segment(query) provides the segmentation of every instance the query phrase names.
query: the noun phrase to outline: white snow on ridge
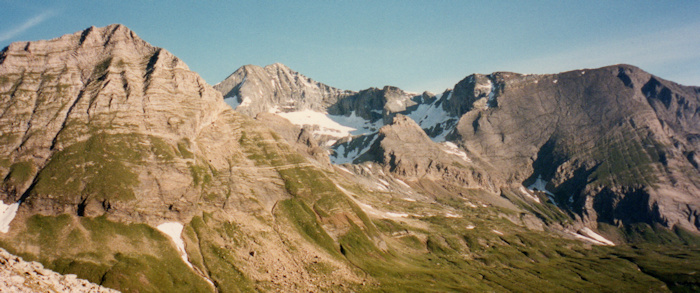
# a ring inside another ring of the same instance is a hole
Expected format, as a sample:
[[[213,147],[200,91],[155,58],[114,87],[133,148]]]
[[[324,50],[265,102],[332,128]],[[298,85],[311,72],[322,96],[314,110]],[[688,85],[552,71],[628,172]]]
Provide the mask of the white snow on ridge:
[[[537,190],[544,192],[548,195],[548,197],[552,202],[553,203],[558,206],[554,198],[555,195],[546,189],[546,186],[547,182],[542,179],[540,174],[534,183],[529,186],[528,185],[528,189],[532,191]]]
[[[530,193],[528,190],[521,186],[520,189],[521,192],[529,198],[533,200],[538,203],[541,203],[540,199],[537,197],[531,194]]]
[[[455,155],[467,162],[471,162],[471,161],[470,157],[469,159],[466,153],[460,149],[459,149],[457,145],[451,142],[445,142],[441,144],[447,148],[448,149],[443,149],[444,152]]]
[[[369,150],[374,143],[378,136],[375,136],[372,140],[361,149],[360,148],[356,148],[346,152],[345,145],[341,145],[337,147],[334,154],[330,156],[331,163],[338,165],[347,163],[351,163],[357,158]]]
[[[578,232],[584,236],[588,237],[597,241],[604,244],[604,245],[615,246],[615,243],[611,241],[596,233],[589,228],[587,226],[582,229]]]
[[[12,221],[16,215],[20,203],[14,203],[7,205],[0,199],[0,232],[5,233],[9,232],[9,226]]]
[[[364,118],[356,115],[354,110],[349,116],[339,115],[327,115],[329,119],[341,125],[347,126],[355,129],[349,133],[352,135],[357,135],[368,134],[376,131],[384,125],[382,120],[380,119],[373,123],[371,121]],[[373,112],[379,110],[372,110]],[[381,111],[378,112],[381,114]]]
[[[576,238],[576,239],[589,242],[596,245],[615,246],[615,244],[611,241],[610,241],[589,229],[590,228],[584,228],[580,230],[579,229],[579,233],[567,232]]]
[[[293,124],[301,126],[306,125],[317,125],[320,129],[314,132],[314,134],[328,135],[333,137],[342,138],[348,136],[357,129],[355,128],[342,125],[328,117],[330,116],[324,113],[311,110],[304,110],[302,111],[291,112],[285,113],[281,112],[275,113],[278,115],[288,120]]]
[[[448,101],[453,93],[451,91],[446,97],[442,94],[437,95],[435,101],[429,104],[421,104],[412,112],[405,114],[417,123],[423,129],[432,129],[441,124],[443,130],[442,133],[430,138],[436,142],[444,142],[446,137],[454,127],[454,123],[446,123],[446,121],[450,119],[449,113],[443,109],[442,104],[438,103],[444,98]]]
[[[448,117],[448,113],[442,109],[442,104],[436,105],[443,98],[442,94],[437,96],[434,102],[430,104],[420,104],[417,109],[406,115],[417,122],[422,128],[426,129],[431,128],[435,126],[444,121],[445,118]],[[446,99],[449,99],[453,92],[450,92]]]
[[[185,263],[192,268],[192,264],[189,262],[185,247],[184,241],[182,240],[181,235],[183,229],[183,225],[179,223],[175,222],[167,222],[157,226],[157,229],[167,235],[172,239],[181,255],[182,258]]]

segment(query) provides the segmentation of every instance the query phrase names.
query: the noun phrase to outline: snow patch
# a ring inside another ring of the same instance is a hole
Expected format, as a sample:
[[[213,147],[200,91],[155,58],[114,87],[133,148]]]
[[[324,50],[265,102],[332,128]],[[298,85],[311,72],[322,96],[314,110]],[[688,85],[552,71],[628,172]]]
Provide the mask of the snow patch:
[[[447,213],[446,212],[445,217],[450,218],[460,218],[462,217],[456,214],[451,213]]]
[[[445,97],[443,94],[436,96],[436,100],[429,104],[419,104],[415,110],[406,114],[406,115],[419,124],[422,129],[433,129],[439,125],[444,130],[440,133],[430,138],[436,142],[445,142],[445,136],[451,132],[455,124],[452,118],[447,111],[444,110],[442,102],[443,98],[449,100],[452,94],[452,91]]]
[[[368,134],[376,131],[384,125],[382,119],[372,122],[371,121],[356,115],[354,110],[352,111],[349,116],[339,115],[327,115],[328,119],[329,119],[336,123],[353,129],[353,130],[348,133],[351,135],[359,135]]]
[[[475,226],[473,225],[469,225],[465,227],[467,230],[471,230],[475,228]]]
[[[554,194],[546,189],[546,186],[547,182],[542,179],[540,174],[534,183],[527,187],[531,191],[532,191],[536,190],[541,191],[548,195],[548,198],[551,200],[554,205],[558,206],[558,205],[554,199]]]
[[[7,205],[0,199],[0,232],[5,233],[9,232],[9,226],[12,221],[16,215],[19,206],[19,202]]]
[[[520,190],[521,192],[529,198],[538,203],[541,203],[540,199],[537,197],[533,195],[526,189],[522,186],[521,185]]]
[[[185,245],[181,237],[181,234],[183,229],[183,225],[179,223],[175,222],[167,222],[157,226],[157,229],[167,235],[172,239],[181,255],[182,258],[185,263],[192,268],[193,268],[192,264],[189,262],[187,254],[185,249]]]
[[[417,200],[410,198],[402,198],[402,200],[411,202],[415,202]]]
[[[369,150],[374,143],[378,137],[378,135],[375,135],[370,142],[365,145],[361,148],[356,148],[349,151],[345,149],[345,145],[349,145],[349,140],[346,144],[340,145],[335,149],[335,153],[332,155],[330,157],[331,162],[336,165],[348,163],[353,163],[353,161]],[[369,170],[363,166],[367,172],[371,174]]]
[[[332,137],[341,138],[348,136],[357,129],[342,125],[329,118],[327,114],[311,110],[302,110],[304,111],[288,112],[287,113],[281,112],[277,112],[276,114],[288,120],[293,124],[300,126],[309,125],[316,126],[320,129],[314,131],[314,135],[327,135]],[[242,104],[242,107],[246,102],[245,98]]]
[[[603,244],[603,245],[614,246],[615,246],[615,243],[611,241],[596,233],[589,228],[587,227],[582,228],[584,229],[579,230],[579,234],[581,234],[584,236],[594,240]]]
[[[460,149],[459,149],[457,145],[451,142],[445,142],[441,144],[447,148],[442,150],[444,151],[444,152],[455,155],[467,162],[471,162],[471,160],[467,155],[465,152]]]
[[[492,229],[492,232],[499,235],[505,235],[503,233],[497,230]]]

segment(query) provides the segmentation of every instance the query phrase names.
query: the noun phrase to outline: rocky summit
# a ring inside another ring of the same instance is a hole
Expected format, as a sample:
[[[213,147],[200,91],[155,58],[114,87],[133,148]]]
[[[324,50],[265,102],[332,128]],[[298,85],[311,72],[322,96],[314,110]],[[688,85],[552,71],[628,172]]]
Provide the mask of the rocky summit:
[[[64,276],[51,275],[54,290],[74,290],[64,283],[79,278],[124,292],[239,292],[258,291],[315,292],[582,291],[700,291],[700,88],[675,84],[627,64],[547,75],[525,75],[505,72],[470,75],[442,93],[410,93],[391,86],[355,91],[343,90],[319,83],[279,63],[262,67],[247,64],[213,87],[167,50],[152,46],[121,24],[69,34],[52,40],[13,43],[0,51],[0,247],[26,260]],[[19,277],[4,265],[0,273],[19,281]],[[10,255],[4,262],[20,260]]]

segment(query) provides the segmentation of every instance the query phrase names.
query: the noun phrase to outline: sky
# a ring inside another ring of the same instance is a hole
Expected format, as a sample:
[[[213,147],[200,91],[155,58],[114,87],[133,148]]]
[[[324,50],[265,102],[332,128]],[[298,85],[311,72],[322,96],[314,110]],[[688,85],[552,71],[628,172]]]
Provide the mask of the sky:
[[[83,30],[91,26],[101,27],[114,23],[124,24],[149,43],[172,52],[212,85],[221,81],[241,66],[251,64],[263,66],[279,62],[311,78],[337,88],[355,90],[391,85],[413,92],[442,92],[470,74],[503,71],[541,74],[627,63],[637,66],[653,74],[682,84],[700,86],[700,1],[617,0],[613,1],[465,1],[432,0],[372,1],[226,1],[220,0],[128,1],[62,1],[0,0],[0,49],[13,42],[49,39]]]

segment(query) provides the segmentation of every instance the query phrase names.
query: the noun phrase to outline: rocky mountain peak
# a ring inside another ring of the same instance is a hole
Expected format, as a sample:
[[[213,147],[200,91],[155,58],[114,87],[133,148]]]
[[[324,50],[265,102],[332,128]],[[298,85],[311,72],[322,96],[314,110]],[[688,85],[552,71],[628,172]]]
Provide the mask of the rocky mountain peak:
[[[294,71],[279,62],[263,67],[252,65],[247,65],[237,70],[223,81],[213,87],[223,94],[228,104],[233,108],[251,117],[263,112],[286,112],[304,110],[310,110],[324,112],[327,106],[334,103],[341,97],[351,94],[351,91],[345,91],[322,84]]]
[[[142,157],[136,155],[113,162],[104,162],[92,168],[84,168],[83,161],[92,152],[104,152],[116,145],[123,145],[117,152],[122,153],[127,149],[135,151],[152,139],[175,143],[198,136],[227,109],[220,93],[209,86],[196,73],[189,71],[185,64],[166,50],[151,46],[123,25],[112,25],[102,28],[91,27],[83,31],[46,41],[13,43],[2,52],[3,59],[0,63],[0,101],[7,106],[0,120],[0,131],[5,139],[0,150],[8,156],[10,165],[1,167],[2,174],[9,174],[17,164],[25,166],[27,173],[21,178],[8,178],[2,188],[11,201],[27,198],[26,206],[43,209],[49,214],[72,208],[84,211],[85,205],[98,207],[97,201],[110,199],[93,197],[94,189],[91,185],[104,172],[115,173],[111,176],[122,178],[110,183],[115,197],[132,195],[136,198],[148,192],[134,187],[124,188],[138,176],[132,170],[143,170],[145,165],[130,166],[128,161]],[[57,154],[75,162],[65,176],[82,176],[80,184],[68,186],[74,206],[59,204],[62,200],[50,199],[63,178],[52,173],[64,168],[50,164],[50,158]],[[106,206],[95,211],[102,214],[111,207]],[[145,195],[142,204],[155,199]],[[89,150],[79,151],[85,144],[91,145]]]
[[[283,63],[275,62],[277,63],[270,64],[264,67],[265,70],[270,71],[278,71],[289,72],[294,74],[298,74],[298,72],[294,71]]]
[[[400,114],[396,114],[393,118],[390,124],[388,124],[380,128],[379,133],[385,135],[391,132],[411,134],[411,135],[415,134],[429,140],[429,137],[425,133],[421,127],[412,119],[407,116]]]

